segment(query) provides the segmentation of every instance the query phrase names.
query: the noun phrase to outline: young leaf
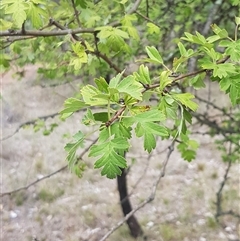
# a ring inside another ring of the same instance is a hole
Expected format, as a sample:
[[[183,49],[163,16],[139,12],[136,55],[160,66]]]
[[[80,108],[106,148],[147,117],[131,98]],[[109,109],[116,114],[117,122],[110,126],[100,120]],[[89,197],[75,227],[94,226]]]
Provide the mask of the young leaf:
[[[141,100],[142,98],[142,93],[143,87],[140,83],[136,81],[134,76],[132,75],[130,75],[125,78],[117,85],[116,89],[121,93],[125,93],[138,100]]]
[[[149,70],[147,66],[141,65],[140,66],[138,72],[134,73],[134,76],[136,76],[136,80],[140,82],[141,83],[147,84],[151,84],[151,78],[150,80]]]
[[[102,92],[93,86],[91,85],[86,85],[81,89],[81,93],[86,104],[90,105],[91,106],[96,106],[107,105],[109,101],[109,95],[107,94],[102,94]]]
[[[137,122],[141,122],[142,123],[147,122],[162,121],[166,119],[165,115],[160,111],[156,109],[152,110],[151,110],[141,113],[140,113],[135,116],[135,118]]]
[[[70,97],[72,98],[68,98],[64,103],[64,109],[61,111],[60,112],[61,118],[65,119],[70,116],[75,112],[79,110],[88,106],[86,103],[76,98]]]
[[[163,64],[163,62],[162,58],[157,49],[153,46],[151,47],[147,46],[146,49],[148,55],[150,59],[154,61],[156,63]]]
[[[171,96],[185,106],[189,108],[193,111],[196,111],[198,107],[198,105],[190,99],[193,99],[194,97],[195,96],[190,93],[183,93],[179,94],[172,94]]]
[[[85,137],[83,133],[79,131],[79,132],[74,135],[74,139],[77,140],[73,143],[68,143],[64,148],[68,153],[67,158],[70,169],[75,165],[76,161],[77,161],[75,156],[76,154],[76,152],[79,147],[83,147]]]

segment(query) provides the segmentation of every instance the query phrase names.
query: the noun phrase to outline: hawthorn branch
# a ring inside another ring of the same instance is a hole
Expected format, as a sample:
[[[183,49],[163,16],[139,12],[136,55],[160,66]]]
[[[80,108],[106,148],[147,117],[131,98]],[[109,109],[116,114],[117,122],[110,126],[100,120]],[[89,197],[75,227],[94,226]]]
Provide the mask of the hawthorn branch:
[[[121,73],[122,71],[122,70],[118,68],[118,66],[113,63],[106,55],[99,52],[89,52],[99,57],[105,61],[109,66],[110,68],[114,69],[117,73]],[[124,78],[125,77],[127,76],[126,73],[123,73]]]
[[[240,214],[238,214],[231,210],[227,211],[222,211],[222,195],[223,189],[226,184],[228,177],[229,172],[232,164],[232,162],[230,159],[228,162],[228,165],[225,172],[223,181],[221,183],[218,192],[216,194],[216,198],[217,200],[215,204],[216,204],[216,212],[215,217],[218,222],[220,220],[218,219],[220,216],[229,215],[233,216],[239,219],[240,221]],[[231,151],[229,151],[229,155],[231,155]],[[231,145],[230,148],[231,150]]]
[[[118,110],[110,120],[105,123],[105,126],[108,127],[116,120],[119,118],[126,108],[126,106],[123,106],[122,108]]]
[[[240,148],[240,145],[237,140],[232,139],[230,135],[229,137],[228,135],[239,134],[239,131],[237,130],[228,129],[220,127],[216,122],[217,121],[212,121],[208,119],[205,115],[194,113],[193,114],[193,115],[199,122],[200,123],[205,125],[215,130],[217,134],[220,134],[224,136],[227,141],[234,144]]]
[[[161,180],[165,175],[166,168],[169,161],[171,155],[174,150],[175,141],[173,141],[171,145],[170,144],[169,149],[165,161],[164,159],[163,167],[157,179],[154,184],[153,184],[151,193],[150,194],[146,200],[141,203],[134,209],[129,213],[120,221],[108,232],[104,235],[104,237],[100,239],[100,241],[104,241],[115,231],[127,221],[130,217],[147,204],[153,201],[155,198],[158,185],[159,184]]]
[[[135,13],[144,19],[148,22],[152,23],[160,28],[160,26],[149,18],[147,14],[147,16],[145,16],[141,13],[139,11],[135,11],[137,12]],[[148,15],[148,12],[147,13]]]
[[[22,190],[26,190],[32,186],[33,186],[38,183],[48,178],[49,178],[54,175],[64,170],[69,166],[67,165],[66,165],[62,167],[52,173],[49,174],[41,178],[39,178],[34,181],[26,186],[21,187],[12,191],[1,193],[0,192],[0,197],[6,196],[7,195],[11,195],[18,192]]]
[[[58,27],[62,30],[47,31],[37,30],[25,30],[27,29],[16,30],[10,29],[6,31],[1,31],[0,33],[0,37],[19,36],[29,36],[33,37],[34,36],[38,37],[42,37],[61,36],[70,34],[73,35],[86,33],[90,33],[94,34],[97,30],[96,30],[93,28],[88,28],[84,29],[80,28],[72,29],[67,29],[64,27]],[[142,0],[137,0],[133,5],[131,9],[129,10],[127,14],[132,14],[137,11],[138,8]],[[114,27],[119,25],[120,23],[121,22],[116,22],[109,25]],[[56,21],[54,21],[55,25],[56,27]],[[71,0],[72,2],[74,1],[72,0]]]
[[[79,13],[76,8],[76,6],[74,0],[71,0],[74,11],[75,16],[79,27],[81,27],[81,24],[79,18]]]
[[[75,29],[70,29],[56,30],[50,31],[32,30],[25,30],[24,32],[21,30],[9,30],[0,32],[0,37],[19,36],[29,36],[34,37],[32,36],[39,37],[47,37],[58,36],[62,36],[70,34],[70,35],[87,33],[91,33],[93,34],[96,30],[92,28],[87,29],[77,28]]]
[[[211,106],[216,109],[220,111],[226,116],[227,116],[233,121],[235,121],[233,117],[223,108],[221,108],[216,105],[212,102],[204,99],[196,95],[195,94],[195,98],[202,102],[206,103],[206,104]]]
[[[207,69],[202,69],[200,70],[194,71],[189,73],[183,74],[181,74],[174,78],[172,82],[168,85],[165,87],[170,87],[178,82],[178,81],[188,77],[195,76],[201,73],[208,72],[210,71]],[[156,84],[149,85],[143,84],[144,88],[143,93],[147,91],[148,90],[157,88],[161,85],[158,83]],[[217,60],[217,64],[225,63],[230,57],[231,56],[226,56],[226,57],[218,61]]]
[[[53,118],[58,115],[60,114],[57,112],[58,113],[54,113],[52,114],[39,117],[36,119],[24,122],[18,126],[16,130],[11,134],[7,136],[2,138],[1,140],[0,138],[0,142],[4,141],[10,138],[17,133],[20,129],[26,125],[35,124],[37,120],[42,119],[40,120],[45,120],[49,118]]]
[[[22,190],[26,190],[40,182],[55,175],[55,174],[59,173],[64,170],[69,166],[67,165],[65,165],[57,170],[41,178],[36,179],[36,180],[29,184],[25,186],[19,188],[12,191],[1,193],[0,192],[0,197],[6,196],[7,195],[11,195]],[[97,137],[96,139],[94,139],[88,147],[84,149],[80,155],[79,155],[77,159],[80,160],[82,159],[84,155],[88,152],[92,145],[96,143],[98,139]]]
[[[121,200],[121,204],[122,203],[128,198],[132,196],[134,192],[137,187],[141,182],[146,174],[148,169],[150,160],[153,154],[152,151],[148,156],[146,165],[145,166],[143,172],[139,178],[138,179],[133,186],[131,191],[125,198]],[[131,165],[128,169],[128,173],[131,168]]]

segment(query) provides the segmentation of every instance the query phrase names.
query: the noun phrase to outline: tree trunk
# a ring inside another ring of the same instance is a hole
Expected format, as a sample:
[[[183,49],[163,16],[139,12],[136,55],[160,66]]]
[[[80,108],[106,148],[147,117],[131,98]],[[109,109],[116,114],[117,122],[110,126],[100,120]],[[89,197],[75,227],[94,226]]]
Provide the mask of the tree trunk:
[[[125,216],[130,212],[132,211],[132,207],[128,196],[127,183],[127,176],[126,178],[127,173],[126,169],[120,169],[122,170],[122,174],[121,176],[117,176],[118,191],[119,191],[121,206],[124,216]],[[135,238],[143,235],[143,232],[137,220],[133,214],[127,221],[128,226],[130,230],[132,236]]]

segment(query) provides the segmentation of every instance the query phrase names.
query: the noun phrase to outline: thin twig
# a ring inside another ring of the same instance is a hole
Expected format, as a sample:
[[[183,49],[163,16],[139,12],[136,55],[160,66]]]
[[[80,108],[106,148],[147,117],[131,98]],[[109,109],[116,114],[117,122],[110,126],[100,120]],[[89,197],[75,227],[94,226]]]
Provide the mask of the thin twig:
[[[221,108],[216,105],[212,102],[208,100],[206,100],[196,95],[195,94],[195,98],[202,102],[203,102],[222,112],[225,116],[227,116],[233,121],[235,121],[233,117],[228,113],[227,112],[224,108]]]
[[[31,183],[26,186],[21,187],[12,191],[1,193],[0,192],[0,197],[6,196],[7,195],[11,195],[22,190],[26,190],[30,187],[50,177],[51,177],[56,174],[59,173],[64,170],[69,166],[67,165],[66,165],[47,175],[37,179]],[[95,138],[88,147],[84,149],[82,153],[78,156],[78,160],[82,159],[84,155],[88,152],[91,146],[97,142],[98,138]]]
[[[232,164],[232,162],[230,159],[228,162],[228,165],[225,172],[223,180],[220,185],[218,192],[216,194],[217,199],[216,202],[216,212],[215,217],[218,222],[219,220],[217,219],[221,216],[226,215],[230,215],[235,217],[239,219],[240,221],[240,214],[238,214],[231,210],[227,211],[222,211],[222,194],[224,186],[225,186],[228,179],[228,175]],[[230,142],[229,153],[227,154],[231,155],[232,153],[231,148],[231,144]]]
[[[79,27],[81,27],[81,25],[80,20],[78,14],[79,16],[78,10],[77,12],[76,6],[74,0],[71,0],[74,11],[75,16]]]
[[[136,11],[137,16],[138,15],[144,19],[148,22],[153,23],[155,25],[160,28],[160,26],[156,23],[150,19],[146,16],[145,16],[141,13],[138,11]]]
[[[4,31],[0,32],[0,37],[13,36],[30,36],[43,37],[58,36],[62,36],[70,34],[73,35],[73,34],[88,33],[94,33],[95,31],[95,29],[91,28],[87,29],[77,28],[78,29],[74,29],[56,30],[50,31],[32,30],[25,30],[24,34],[22,31],[23,30],[12,30]]]
[[[44,120],[48,119],[49,118],[53,118],[58,115],[59,115],[58,111],[57,113],[54,113],[52,114],[39,117],[38,118],[33,120],[27,121],[19,125],[13,133],[7,136],[2,138],[1,140],[0,138],[0,142],[4,141],[10,138],[17,133],[20,129],[26,125],[35,124],[39,119]]]
[[[156,193],[158,185],[162,177],[164,177],[167,165],[174,148],[175,141],[173,141],[171,145],[170,147],[169,145],[169,150],[167,154],[166,158],[164,162],[163,167],[157,179],[153,185],[152,190],[149,196],[146,200],[141,203],[134,209],[129,213],[120,221],[108,232],[104,235],[105,236],[98,241],[104,241],[115,231],[121,226],[134,214],[140,209],[144,207],[147,204],[154,200]]]

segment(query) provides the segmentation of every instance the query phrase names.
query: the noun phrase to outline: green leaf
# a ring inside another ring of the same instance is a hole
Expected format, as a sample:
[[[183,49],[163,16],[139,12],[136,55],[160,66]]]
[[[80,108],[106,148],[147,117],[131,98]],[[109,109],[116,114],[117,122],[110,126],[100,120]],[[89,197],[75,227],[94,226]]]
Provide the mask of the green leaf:
[[[221,37],[217,35],[213,35],[213,36],[208,37],[207,40],[208,43],[213,43],[220,39],[221,39]]]
[[[3,4],[9,4],[9,5],[5,7],[5,14],[11,14],[13,19],[13,21],[17,28],[21,28],[22,26],[22,25],[27,18],[26,10],[27,12],[28,8],[28,5],[24,2],[26,1],[20,0],[16,0],[12,1],[3,1]]]
[[[142,84],[141,84],[134,79],[136,78],[132,75],[130,75],[125,78],[117,85],[116,89],[121,93],[125,93],[138,100],[142,100],[142,94],[143,88]]]
[[[167,128],[163,127],[165,126],[160,126],[159,124],[150,122],[144,122],[144,123],[142,122],[141,124],[146,134],[147,133],[153,133],[151,134],[157,135],[163,137],[168,137],[169,135]]]
[[[88,106],[86,103],[76,98],[70,97],[72,98],[67,99],[64,103],[64,109],[61,111],[60,112],[61,118],[65,119],[70,116],[75,112]]]
[[[193,99],[194,97],[195,96],[190,93],[183,93],[179,94],[172,94],[171,96],[176,100],[180,102],[185,106],[189,108],[193,111],[196,111],[198,107],[198,105],[190,99]]]
[[[151,84],[151,78],[150,80],[149,70],[147,66],[141,65],[140,66],[138,72],[136,72],[133,74],[136,80],[141,83],[147,84]]]
[[[182,153],[182,157],[183,159],[188,161],[189,162],[190,162],[196,158],[196,151],[188,149],[186,150]]]
[[[99,90],[104,93],[108,93],[108,84],[106,80],[104,78],[100,77],[99,79],[95,79],[95,82]]]
[[[82,63],[87,63],[88,61],[88,57],[86,53],[86,51],[83,45],[79,42],[76,42],[71,45],[72,47],[72,49],[74,52],[78,57],[79,62]]]
[[[190,140],[188,136],[188,135],[181,134],[180,137],[182,141],[183,142],[179,143],[177,147],[180,152],[183,159],[188,161],[189,162],[196,158],[196,149],[198,148],[199,144],[194,140]]]
[[[235,65],[232,63],[222,63],[224,64],[220,64],[216,65],[214,69],[213,70],[213,76],[216,77],[223,78],[221,77],[226,77],[231,73],[236,73]]]
[[[203,80],[205,79],[206,74],[204,71],[204,73],[197,75],[191,79],[190,79],[189,83],[191,87],[192,85],[194,89],[198,89],[205,88],[206,86]]]
[[[109,83],[109,87],[112,88],[116,88],[120,81],[124,72],[122,72],[120,73],[116,76],[111,79]]]
[[[140,39],[138,32],[136,28],[131,26],[127,26],[123,28],[128,32],[129,36],[130,36],[137,41],[141,40]]]
[[[105,175],[109,178],[114,178],[118,175],[121,175],[121,169],[119,168],[123,168],[127,167],[125,158],[117,153],[118,150],[122,150],[124,151],[128,149],[129,148],[129,144],[126,138],[120,137],[102,143],[93,145],[90,149],[89,156],[93,156],[95,157],[101,155],[101,157],[95,162],[94,166],[95,168],[99,168],[103,167],[103,168],[100,174]]]
[[[96,106],[107,105],[109,103],[108,98],[109,100],[109,95],[107,94],[102,94],[102,92],[93,86],[91,85],[85,85],[80,91],[83,97],[85,104],[92,106]]]
[[[147,46],[146,49],[148,55],[150,59],[156,63],[163,64],[163,60],[157,49],[153,46],[151,47]]]
[[[211,27],[214,33],[216,34],[221,38],[227,38],[228,36],[228,32],[224,29],[219,28],[216,24],[212,24]]]
[[[40,28],[42,25],[42,17],[47,15],[45,13],[45,12],[40,6],[36,5],[35,4],[30,2],[29,5],[28,13],[28,17],[31,19],[32,23],[35,28]]]
[[[82,123],[87,126],[94,125],[96,124],[96,122],[93,115],[92,111],[89,109],[87,109],[87,112],[82,119]]]
[[[235,17],[235,21],[236,25],[240,25],[240,17]]]
[[[77,163],[76,154],[76,150],[77,152],[78,148],[83,147],[85,135],[84,137],[84,134],[80,131],[74,135],[75,142],[73,143],[68,143],[64,148],[68,153],[67,158],[69,167],[72,171],[72,169],[75,165]]]
[[[222,91],[224,91],[229,94],[230,99],[233,106],[240,103],[240,83],[239,78],[240,80],[240,74],[238,74],[236,75],[227,77],[222,79],[219,84]]]
[[[180,41],[178,44],[178,47],[180,51],[181,56],[186,56],[187,55],[187,51],[184,46]]]
[[[131,138],[131,130],[133,130],[129,127],[127,127],[121,122],[116,122],[110,127],[111,129],[111,133],[115,135],[116,139],[118,137],[123,137],[129,139]]]
[[[87,7],[87,1],[85,0],[75,0],[75,2],[76,6],[80,6],[81,8],[86,9]]]
[[[230,55],[230,59],[234,61],[239,61],[240,59],[240,40],[238,40],[234,42],[227,40],[222,40],[219,44],[219,46],[224,47],[226,47],[225,53],[228,55]]]
[[[160,91],[163,91],[165,87],[171,84],[173,80],[169,78],[169,76],[170,72],[168,71],[162,71],[160,77],[160,85],[159,87]]]
[[[144,135],[144,150],[147,150],[149,154],[153,149],[157,148],[156,147],[156,140],[153,134],[145,132]]]
[[[148,29],[147,30],[149,34],[155,34],[153,33],[158,34],[160,33],[160,28],[154,24],[149,22],[147,24]]]
[[[93,115],[95,120],[97,121],[104,122],[104,123],[108,121],[108,113],[106,112],[102,112],[98,113],[94,113]]]
[[[162,121],[166,119],[166,116],[163,114],[164,113],[156,109],[154,110],[150,110],[136,115],[135,118],[136,121],[139,122],[143,123],[146,122]]]

